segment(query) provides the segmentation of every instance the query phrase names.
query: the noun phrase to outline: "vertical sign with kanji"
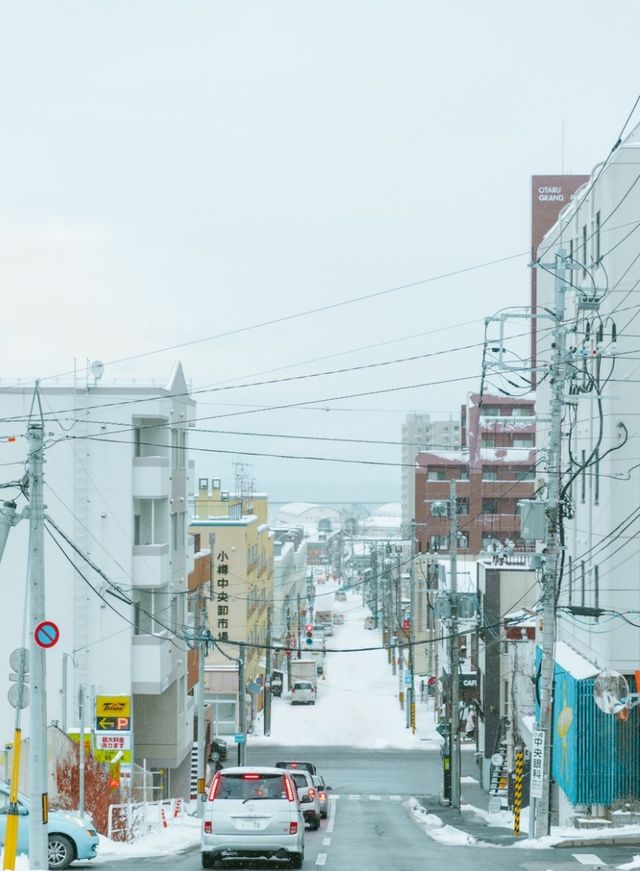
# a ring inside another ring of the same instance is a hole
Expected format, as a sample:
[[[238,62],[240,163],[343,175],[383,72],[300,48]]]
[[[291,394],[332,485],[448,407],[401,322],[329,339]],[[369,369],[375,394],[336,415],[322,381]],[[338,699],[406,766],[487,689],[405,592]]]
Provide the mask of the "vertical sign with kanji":
[[[219,641],[226,641],[229,637],[229,623],[230,605],[229,592],[230,576],[229,557],[225,549],[220,549],[216,555],[216,563],[214,569],[214,617],[216,629],[214,634]]]
[[[545,738],[545,733],[541,730],[534,730],[532,738],[532,753],[531,764],[530,787],[530,798],[541,798],[543,785],[543,765]]]

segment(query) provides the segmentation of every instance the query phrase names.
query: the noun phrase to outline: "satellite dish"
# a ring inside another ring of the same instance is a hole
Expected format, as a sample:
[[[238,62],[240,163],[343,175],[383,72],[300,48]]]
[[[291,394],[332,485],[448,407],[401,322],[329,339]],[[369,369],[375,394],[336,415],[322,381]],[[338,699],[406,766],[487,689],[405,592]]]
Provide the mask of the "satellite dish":
[[[99,360],[96,360],[91,363],[90,369],[91,373],[97,382],[101,378],[104,372],[104,366],[103,362]]]
[[[617,714],[628,707],[629,686],[625,677],[621,674],[615,671],[606,670],[600,673],[596,678],[594,684],[594,700],[598,708],[606,714]]]

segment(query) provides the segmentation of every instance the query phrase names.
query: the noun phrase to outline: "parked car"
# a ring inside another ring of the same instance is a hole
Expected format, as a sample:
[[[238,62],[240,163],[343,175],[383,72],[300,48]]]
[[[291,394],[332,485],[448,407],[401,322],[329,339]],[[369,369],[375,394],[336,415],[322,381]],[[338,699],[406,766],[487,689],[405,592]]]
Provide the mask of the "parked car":
[[[217,861],[225,859],[288,857],[293,868],[301,869],[304,857],[304,821],[298,789],[291,774],[281,768],[245,767],[225,768],[216,773],[209,789],[204,809],[201,840],[202,868],[212,868]]]
[[[312,775],[312,778],[317,791],[321,818],[326,819],[328,814],[328,801],[329,803],[328,791],[333,788],[330,786],[326,786],[323,776],[319,775]]]
[[[276,768],[290,769],[293,770],[300,769],[308,771],[309,773],[313,775],[317,774],[317,770],[314,763],[307,761],[288,761],[279,761],[274,764]]]
[[[344,589],[340,589],[335,592],[335,601],[346,602],[347,598],[346,593]]]
[[[57,871],[67,868],[74,860],[88,860],[96,857],[99,838],[89,817],[82,818],[72,812],[50,810],[48,816],[48,867]],[[29,798],[19,793],[18,800],[18,831],[17,854],[28,853],[29,847]],[[4,845],[9,805],[9,784],[2,782],[0,786],[0,840]]]
[[[321,819],[321,814],[318,793],[313,780],[313,776],[307,770],[297,769],[292,770],[288,769],[289,773],[292,777],[296,785],[300,799],[304,820],[310,824],[311,829],[316,830],[320,827]]]
[[[333,615],[333,623],[336,625],[340,625],[344,624],[344,614],[339,612]]]
[[[223,738],[217,736],[212,739],[209,760],[211,762],[223,761],[227,758],[228,752],[228,746],[227,741]]]
[[[324,635],[326,637],[333,635],[333,623],[325,622],[314,624],[314,632]]]
[[[291,691],[291,704],[310,704],[315,705],[316,699],[316,686],[310,681],[297,680],[293,685]]]

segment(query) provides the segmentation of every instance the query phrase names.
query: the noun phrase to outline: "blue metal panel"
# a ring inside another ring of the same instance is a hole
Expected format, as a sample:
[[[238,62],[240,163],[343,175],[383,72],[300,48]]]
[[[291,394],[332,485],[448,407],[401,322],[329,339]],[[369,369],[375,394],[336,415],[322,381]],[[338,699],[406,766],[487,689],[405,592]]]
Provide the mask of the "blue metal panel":
[[[638,721],[637,709],[631,712],[628,720],[622,721],[613,716],[602,713],[593,700],[594,678],[579,680],[556,664],[554,671],[554,690],[552,776],[572,804],[611,804],[618,800],[637,797],[640,780],[640,742],[637,737]]]

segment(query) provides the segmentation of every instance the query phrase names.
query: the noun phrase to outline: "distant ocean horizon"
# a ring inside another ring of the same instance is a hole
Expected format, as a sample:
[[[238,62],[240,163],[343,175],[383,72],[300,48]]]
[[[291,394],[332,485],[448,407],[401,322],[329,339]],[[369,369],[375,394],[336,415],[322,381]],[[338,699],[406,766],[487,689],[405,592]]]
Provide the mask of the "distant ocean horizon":
[[[295,502],[301,502],[337,504],[349,504],[353,503],[373,505],[400,501],[400,487],[394,483],[374,482],[355,482],[285,481],[261,481],[255,490],[268,493],[269,504]]]

